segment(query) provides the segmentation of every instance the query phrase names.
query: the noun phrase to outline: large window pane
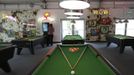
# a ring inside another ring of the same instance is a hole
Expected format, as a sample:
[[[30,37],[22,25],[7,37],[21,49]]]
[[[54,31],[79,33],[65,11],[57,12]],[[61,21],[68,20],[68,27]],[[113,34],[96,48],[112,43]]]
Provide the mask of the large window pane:
[[[118,34],[125,35],[125,23],[116,23],[115,28],[115,34]]]
[[[134,19],[129,19],[128,22],[127,27],[127,31],[126,35],[130,36],[134,36]]]

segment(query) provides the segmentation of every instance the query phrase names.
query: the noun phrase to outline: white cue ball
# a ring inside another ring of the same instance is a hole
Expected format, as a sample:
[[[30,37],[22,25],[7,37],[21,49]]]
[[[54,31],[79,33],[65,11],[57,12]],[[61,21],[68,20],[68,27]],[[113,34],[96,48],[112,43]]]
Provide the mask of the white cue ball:
[[[72,70],[71,73],[73,75],[75,74],[75,71]]]

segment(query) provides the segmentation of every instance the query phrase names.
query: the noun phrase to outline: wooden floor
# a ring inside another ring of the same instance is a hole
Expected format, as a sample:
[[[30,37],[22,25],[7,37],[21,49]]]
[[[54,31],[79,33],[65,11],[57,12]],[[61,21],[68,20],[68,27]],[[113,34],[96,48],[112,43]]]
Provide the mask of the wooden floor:
[[[122,54],[119,53],[119,49],[115,44],[111,44],[110,47],[106,47],[106,43],[88,43],[94,46],[97,50],[111,62],[121,73],[121,75],[134,75],[134,51],[130,48],[132,47],[127,47],[125,48],[125,52]],[[29,75],[29,74],[32,70],[41,60],[45,54],[51,47],[48,47],[44,48],[44,50],[41,46],[37,46],[36,48],[35,46],[35,55],[31,55],[28,49],[25,49],[23,50],[21,55],[16,55],[16,52],[15,54],[13,58],[14,59],[9,60],[10,65],[12,69],[12,72],[11,73],[7,73],[3,72],[0,68],[0,75]],[[55,43],[54,47],[53,45],[52,47],[53,49],[56,45]]]

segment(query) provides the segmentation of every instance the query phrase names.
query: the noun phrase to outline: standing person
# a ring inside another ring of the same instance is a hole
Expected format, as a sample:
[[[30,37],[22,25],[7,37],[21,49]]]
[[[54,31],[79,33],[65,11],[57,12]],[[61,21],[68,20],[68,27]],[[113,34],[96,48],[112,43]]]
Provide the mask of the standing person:
[[[47,45],[48,47],[50,43],[51,47],[53,44],[53,37],[54,29],[53,24],[49,24],[48,27],[48,39],[47,42],[48,40]]]

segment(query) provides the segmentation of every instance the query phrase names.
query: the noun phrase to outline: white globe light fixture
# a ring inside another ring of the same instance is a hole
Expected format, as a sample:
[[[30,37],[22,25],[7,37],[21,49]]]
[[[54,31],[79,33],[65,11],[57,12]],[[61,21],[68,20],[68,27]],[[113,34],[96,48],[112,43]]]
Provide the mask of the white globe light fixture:
[[[59,3],[59,4],[61,8],[68,9],[85,9],[91,6],[90,5],[88,2],[81,0],[64,0]]]
[[[67,15],[67,17],[65,18],[72,19],[80,19],[80,16],[78,15]]]
[[[68,15],[81,15],[79,16],[83,15],[83,10],[73,10],[65,9],[65,13],[63,14]]]

